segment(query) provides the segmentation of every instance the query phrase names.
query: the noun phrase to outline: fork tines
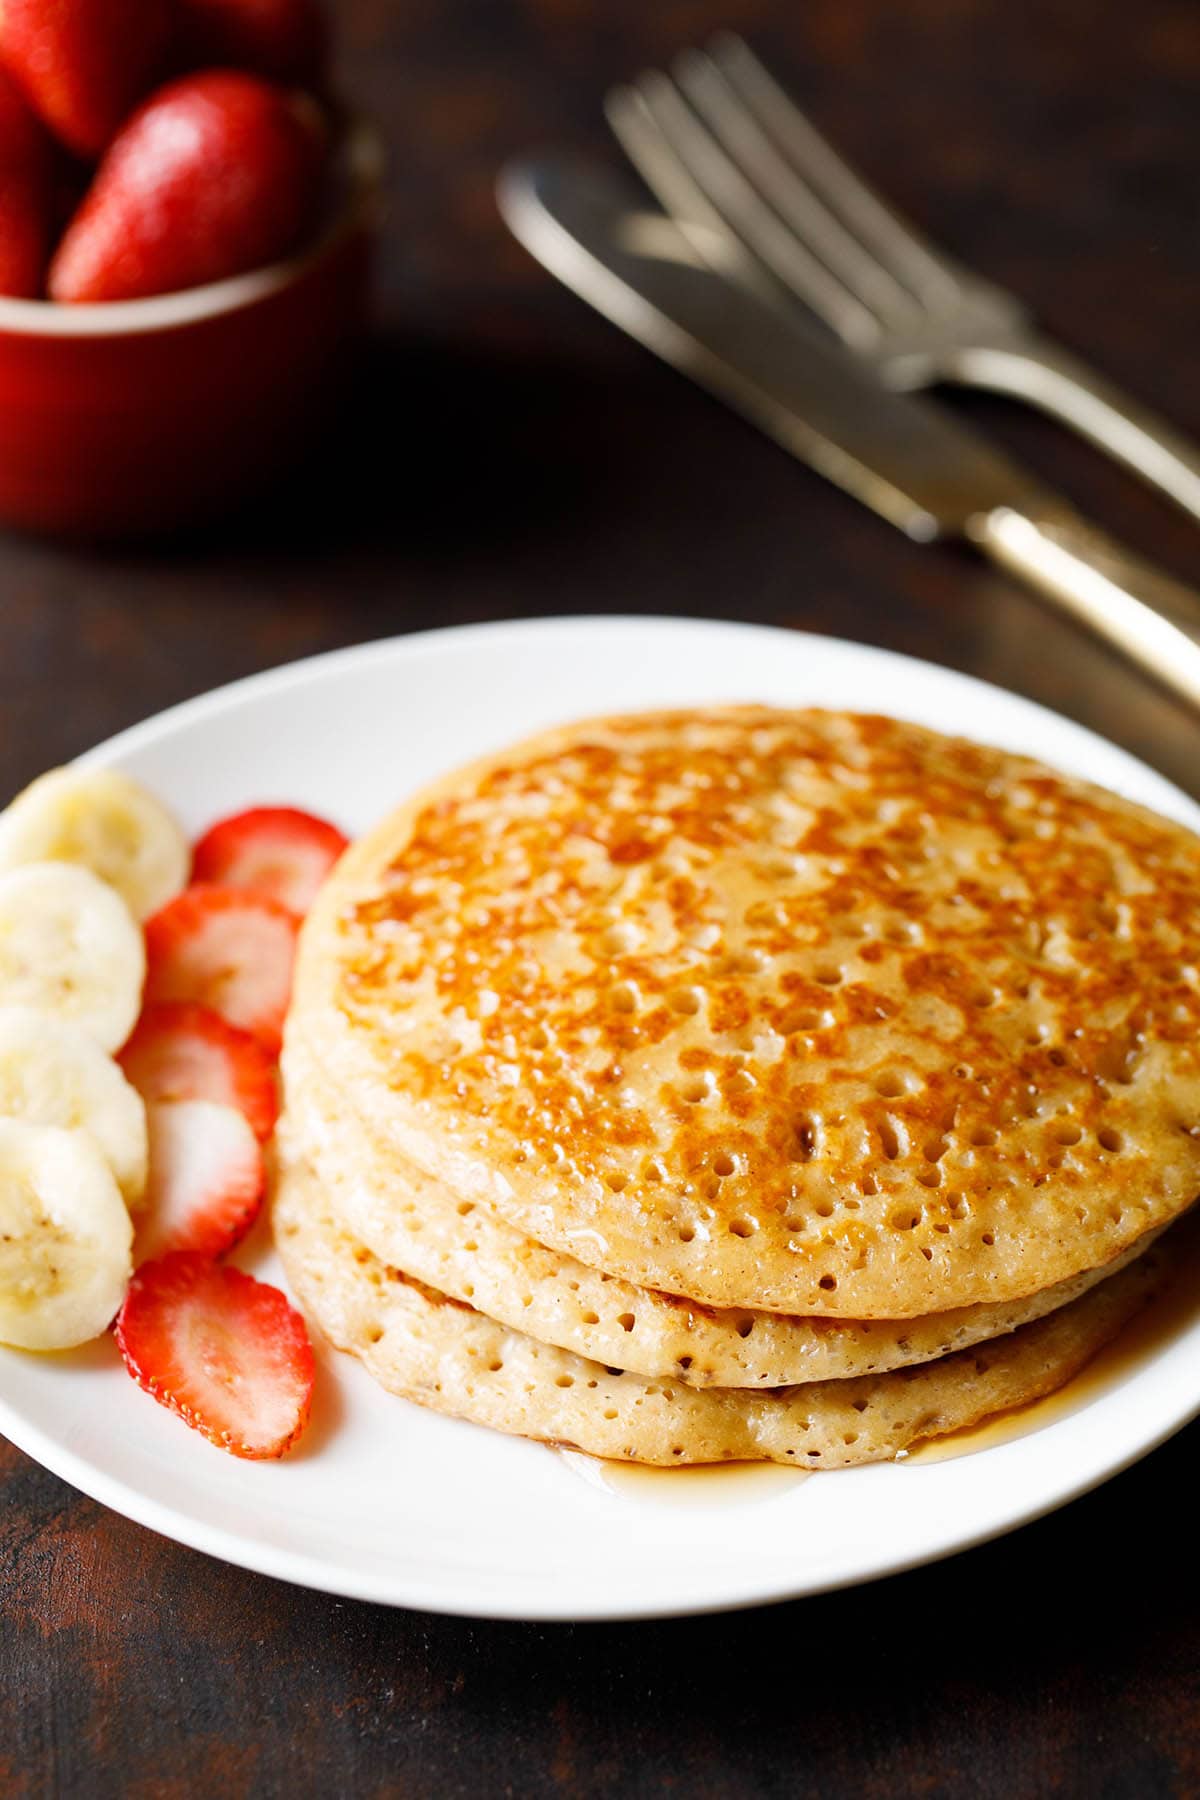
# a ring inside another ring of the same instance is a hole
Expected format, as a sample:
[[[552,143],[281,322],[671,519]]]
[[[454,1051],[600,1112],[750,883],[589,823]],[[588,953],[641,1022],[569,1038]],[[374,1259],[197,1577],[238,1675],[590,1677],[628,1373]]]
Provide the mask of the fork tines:
[[[868,351],[889,334],[917,331],[930,316],[953,311],[963,300],[963,274],[871,190],[818,132],[739,37],[723,33],[704,52],[689,50],[676,59],[671,76],[653,70],[607,96],[606,113],[619,141],[659,200],[684,228],[709,237],[716,230],[742,250],[742,276],[762,294],[779,302],[781,288],[813,309],[850,347]]]

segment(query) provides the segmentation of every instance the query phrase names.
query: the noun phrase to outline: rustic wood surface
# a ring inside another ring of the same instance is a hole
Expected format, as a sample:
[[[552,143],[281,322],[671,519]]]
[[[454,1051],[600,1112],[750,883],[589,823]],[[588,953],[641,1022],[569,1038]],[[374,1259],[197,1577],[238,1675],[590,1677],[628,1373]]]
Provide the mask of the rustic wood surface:
[[[223,527],[174,544],[99,550],[0,537],[0,787],[4,792],[137,718],[229,678],[324,648],[435,624],[564,611],[646,611],[767,620],[885,644],[983,675],[1087,722],[1200,792],[1197,721],[1020,590],[958,551],[911,546],[652,361],[550,282],[505,235],[491,201],[494,171],[507,154],[548,141],[607,150],[597,102],[606,83],[732,23],[784,65],[816,118],[963,259],[1023,293],[1055,332],[1199,437],[1200,26],[1194,0],[810,0],[796,8],[775,0],[346,0],[338,7],[344,87],[380,120],[390,146],[389,211],[380,250],[378,336],[336,430],[287,488]],[[825,1796],[1192,1795],[1200,1794],[1200,1634],[1194,1534],[1197,1427],[1060,1515],[947,1564],[843,1595],[730,1617],[614,1628],[472,1624],[336,1601],[223,1566],[122,1521],[0,1443],[0,1792],[92,1796],[292,1794]],[[1001,402],[955,401],[1120,535],[1200,581],[1197,528],[1052,427]]]

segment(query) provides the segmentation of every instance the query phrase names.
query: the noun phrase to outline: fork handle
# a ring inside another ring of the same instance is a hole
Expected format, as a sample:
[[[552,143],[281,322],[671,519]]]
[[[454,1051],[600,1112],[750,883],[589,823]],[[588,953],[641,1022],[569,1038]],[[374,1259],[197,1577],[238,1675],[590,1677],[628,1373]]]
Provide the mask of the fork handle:
[[[1174,691],[1200,708],[1200,643],[1176,622],[1177,618],[1200,630],[1200,593],[1132,555],[1059,502],[1005,506],[978,515],[967,524],[967,535],[990,557],[1088,625]]]
[[[1155,487],[1196,518],[1200,518],[1200,449],[1174,428],[1053,340],[1041,336],[1012,345],[975,346],[958,352],[954,360],[957,378],[1023,399],[1065,423]]]

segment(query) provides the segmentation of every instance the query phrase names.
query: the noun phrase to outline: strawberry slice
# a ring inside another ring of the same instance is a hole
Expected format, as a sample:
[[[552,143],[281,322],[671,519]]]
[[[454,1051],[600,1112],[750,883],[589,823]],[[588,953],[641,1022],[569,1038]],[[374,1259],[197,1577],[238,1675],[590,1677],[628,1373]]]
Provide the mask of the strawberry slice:
[[[300,915],[308,910],[324,878],[349,842],[333,824],[291,807],[259,807],[219,821],[202,836],[194,850],[193,881],[250,890],[276,900]]]
[[[314,1357],[305,1324],[281,1291],[199,1253],[183,1251],[143,1264],[135,1273],[115,1325],[116,1339],[127,1368],[139,1385],[220,1448],[242,1458],[265,1459],[280,1457],[301,1432],[309,1416],[314,1375]]]
[[[134,1250],[136,1264],[184,1249],[219,1258],[244,1236],[261,1208],[265,1184],[263,1153],[245,1115],[231,1107],[202,1099],[161,1103],[148,1107],[149,1169],[147,1189]]]
[[[172,1002],[147,1007],[119,1057],[124,1073],[148,1103],[194,1100],[207,1100],[232,1107],[242,1113],[261,1142],[271,1136],[278,1111],[277,1081],[273,1059],[255,1037],[232,1026],[206,1006],[184,1002]]]
[[[176,896],[146,922],[146,1003],[177,1000],[193,1000],[211,1008],[232,1024],[252,1033],[273,1054],[278,1052],[290,993],[298,920],[288,909],[265,896],[209,884],[195,884]]]

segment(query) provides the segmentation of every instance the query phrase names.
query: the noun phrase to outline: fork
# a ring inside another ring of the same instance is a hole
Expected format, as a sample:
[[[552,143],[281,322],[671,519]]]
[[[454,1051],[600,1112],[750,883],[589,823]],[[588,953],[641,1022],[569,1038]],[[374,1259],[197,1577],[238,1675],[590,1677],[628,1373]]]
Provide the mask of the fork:
[[[1200,449],[1035,328],[1027,309],[1013,296],[963,268],[929,242],[866,184],[809,122],[739,36],[720,34],[705,51],[685,51],[673,64],[673,77],[652,70],[606,96],[607,118],[629,158],[704,260],[739,278],[773,306],[791,309],[800,300],[891,388],[910,390],[945,381],[1006,393],[1032,403],[1064,422],[1200,519]]]

